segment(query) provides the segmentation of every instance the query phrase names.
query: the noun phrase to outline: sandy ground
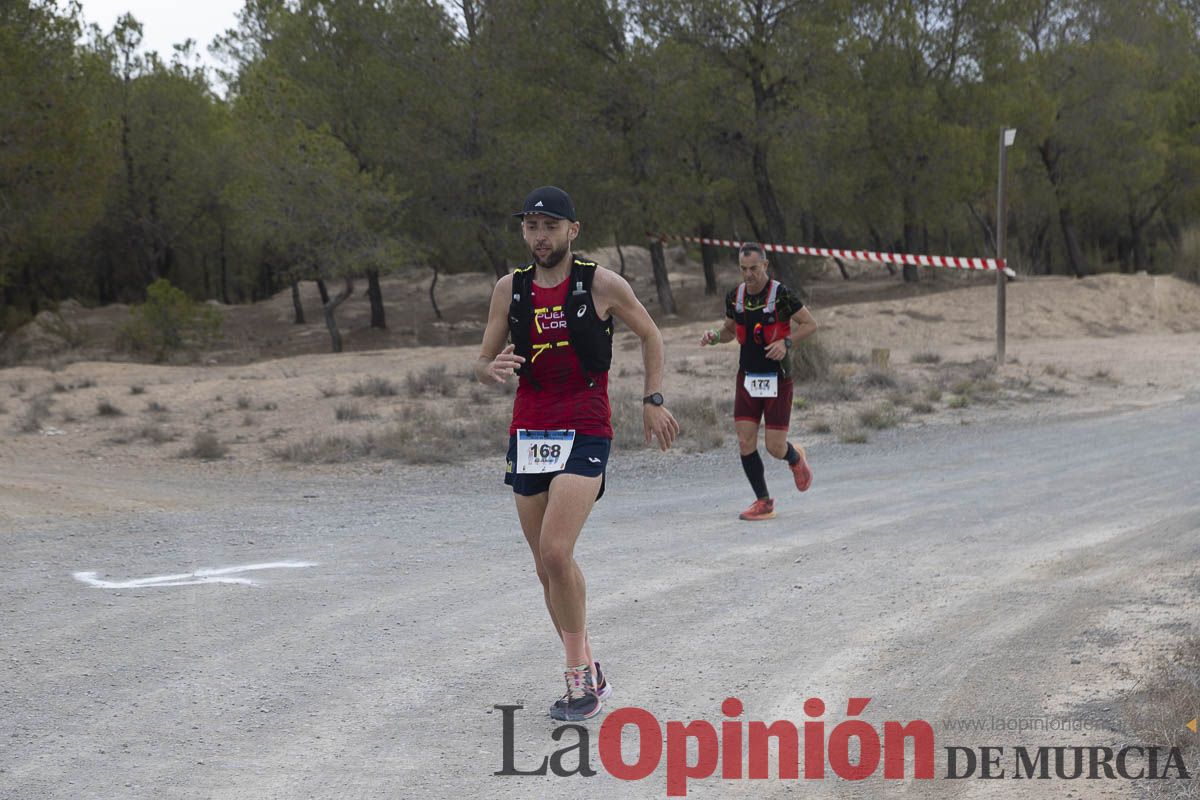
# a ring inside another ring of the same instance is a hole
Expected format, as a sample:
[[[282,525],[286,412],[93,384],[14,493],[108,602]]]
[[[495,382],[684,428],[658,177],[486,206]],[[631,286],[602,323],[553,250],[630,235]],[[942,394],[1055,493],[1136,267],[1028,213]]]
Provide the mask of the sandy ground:
[[[643,782],[493,777],[501,762],[500,722],[491,705],[526,699],[517,727],[518,765],[554,752],[543,708],[557,691],[557,651],[499,470],[499,441],[479,443],[488,460],[427,467],[365,458],[338,464],[282,463],[279,448],[333,433],[356,437],[411,419],[412,408],[502,421],[511,401],[505,391],[473,388],[465,376],[477,347],[466,345],[296,355],[247,363],[166,366],[89,360],[0,369],[0,575],[6,590],[0,670],[0,798],[536,797],[551,793],[603,797],[663,797],[662,769]],[[1008,363],[990,372],[995,299],[990,284],[864,300],[814,289],[813,307],[836,379],[854,388],[856,400],[829,398],[827,382],[803,387],[793,429],[810,452],[819,477],[812,492],[783,495],[780,520],[752,527],[733,518],[749,498],[731,446],[659,455],[625,446],[614,460],[612,494],[599,505],[579,553],[591,585],[593,625],[621,705],[642,705],[665,719],[720,721],[719,701],[736,693],[751,719],[803,719],[803,699],[823,696],[835,725],[849,696],[873,697],[869,721],[925,719],[935,723],[939,744],[1068,744],[1121,741],[1118,699],[1153,658],[1196,629],[1200,525],[1195,431],[1200,420],[1200,288],[1166,277],[1102,276],[1081,281],[1049,279],[1010,284]],[[767,784],[694,782],[692,797],[760,796],[798,791],[838,797],[1134,797],[1141,790],[1124,782],[1020,784],[967,781]],[[694,345],[720,304],[665,321],[667,398],[727,400],[737,351]],[[1044,715],[1089,721],[1091,738],[1066,741],[1048,734],[1001,742],[939,728],[948,719]],[[85,570],[112,582],[283,560],[315,565],[230,574],[257,582],[97,589],[71,577]],[[642,386],[635,342],[625,333],[618,339],[613,396],[633,405]],[[900,425],[843,445],[861,411],[891,402]],[[207,462],[178,457],[194,434],[207,429],[229,447],[228,456]],[[445,365],[449,394],[410,393],[406,380]],[[887,347],[892,385],[872,388],[867,354]],[[395,396],[352,397],[352,386],[371,377],[394,381]],[[374,418],[338,423],[335,410],[349,402]],[[787,475],[772,465],[770,485],[783,494]],[[52,401],[33,426],[25,424],[38,401]],[[159,444],[136,435],[148,426],[165,434]],[[123,413],[100,417],[102,400]]]

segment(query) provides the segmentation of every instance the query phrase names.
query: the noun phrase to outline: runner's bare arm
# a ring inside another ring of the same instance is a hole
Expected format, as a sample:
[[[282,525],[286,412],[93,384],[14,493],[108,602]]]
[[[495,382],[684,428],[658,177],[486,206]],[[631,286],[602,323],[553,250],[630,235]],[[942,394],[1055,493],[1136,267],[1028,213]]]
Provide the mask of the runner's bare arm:
[[[705,331],[701,338],[700,346],[713,345],[733,340],[736,336],[736,331],[735,322],[732,318],[726,317],[722,326]]]
[[[610,270],[599,268],[596,274],[593,285],[593,293],[599,310],[606,305],[608,313],[615,316],[641,339],[645,374],[644,395],[661,393],[664,362],[664,346],[660,331],[625,279]],[[661,449],[665,451],[670,447],[679,431],[678,423],[665,406],[643,404],[644,438],[648,445],[652,436],[657,438]]]
[[[524,361],[523,357],[514,355],[512,344],[505,346],[508,329],[508,306],[512,283],[512,275],[506,275],[497,281],[489,307],[488,318],[483,337],[480,355],[475,364],[475,376],[479,382],[487,384],[504,383]]]
[[[793,314],[790,320],[792,326],[791,331],[792,338],[797,341],[802,340],[810,336],[816,331],[818,326],[815,320],[809,311],[807,307],[802,307]]]
[[[789,329],[790,337],[793,341],[803,340],[814,333],[817,328],[817,324],[811,314],[806,307],[802,307],[792,315],[789,321],[790,325]],[[768,345],[765,353],[769,359],[781,360],[786,356],[788,344],[781,339]]]

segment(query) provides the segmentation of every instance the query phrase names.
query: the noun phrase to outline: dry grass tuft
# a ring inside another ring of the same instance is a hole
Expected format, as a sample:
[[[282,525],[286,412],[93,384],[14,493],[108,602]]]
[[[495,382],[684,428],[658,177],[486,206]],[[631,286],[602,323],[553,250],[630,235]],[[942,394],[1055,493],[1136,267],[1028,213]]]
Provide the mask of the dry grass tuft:
[[[428,398],[436,396],[451,397],[455,396],[456,389],[454,376],[450,375],[444,365],[436,365],[427,368],[418,373],[409,373],[406,377],[405,382],[408,395],[413,398]]]
[[[889,403],[884,403],[859,410],[857,417],[858,421],[864,426],[873,430],[881,430],[894,427],[900,422],[895,407]]]
[[[180,458],[192,458],[202,460],[215,460],[223,458],[228,454],[229,448],[221,442],[215,433],[211,431],[199,431],[193,437],[191,446],[180,452]]]
[[[388,397],[398,395],[399,391],[394,383],[385,378],[373,376],[360,380],[351,387],[350,393],[357,397]]]
[[[97,404],[97,416],[104,417],[113,417],[124,416],[124,411],[114,405],[107,399],[100,399]]]

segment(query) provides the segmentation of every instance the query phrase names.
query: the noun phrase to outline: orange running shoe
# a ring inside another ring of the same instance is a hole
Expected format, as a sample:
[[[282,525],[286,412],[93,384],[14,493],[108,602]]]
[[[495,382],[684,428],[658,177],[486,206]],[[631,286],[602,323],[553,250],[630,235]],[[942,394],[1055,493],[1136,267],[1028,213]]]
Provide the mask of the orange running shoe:
[[[767,520],[775,518],[774,503],[773,498],[757,499],[749,508],[739,514],[739,519],[750,521],[756,521]]]
[[[807,491],[810,487],[814,477],[811,469],[807,462],[805,452],[802,448],[797,447],[796,450],[800,458],[795,465],[788,465],[793,473],[796,487],[801,492]]]

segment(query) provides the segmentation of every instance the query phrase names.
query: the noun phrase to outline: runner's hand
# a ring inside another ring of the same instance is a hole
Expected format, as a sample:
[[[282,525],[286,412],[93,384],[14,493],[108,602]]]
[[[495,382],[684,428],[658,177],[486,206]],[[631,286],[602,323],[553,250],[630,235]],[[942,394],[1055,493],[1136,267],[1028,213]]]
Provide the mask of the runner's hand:
[[[663,406],[644,404],[643,409],[644,435],[646,445],[650,444],[652,435],[657,438],[662,451],[668,450],[679,433],[679,425],[671,413]]]
[[[488,366],[486,374],[494,383],[506,383],[508,378],[524,363],[525,358],[514,354],[514,344],[509,344],[498,354]]]
[[[718,331],[710,329],[705,331],[701,338],[700,343],[701,346],[712,345],[718,344],[720,340],[720,334]]]
[[[785,339],[778,339],[767,346],[765,350],[765,354],[770,360],[780,361],[786,356],[788,349]]]

